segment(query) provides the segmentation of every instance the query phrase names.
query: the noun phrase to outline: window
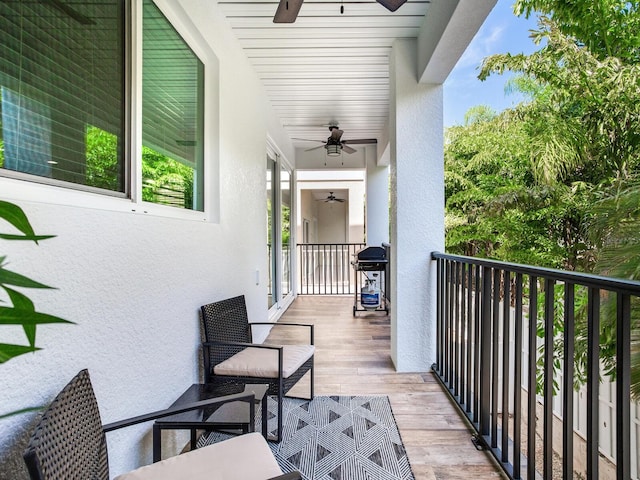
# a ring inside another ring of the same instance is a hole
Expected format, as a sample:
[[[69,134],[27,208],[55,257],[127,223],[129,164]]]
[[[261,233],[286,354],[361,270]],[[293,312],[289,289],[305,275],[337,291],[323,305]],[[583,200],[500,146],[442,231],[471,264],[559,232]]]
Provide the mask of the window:
[[[142,78],[129,78],[127,51],[137,46],[128,44],[127,6],[136,7],[136,3],[123,0],[86,0],[82,2],[24,1],[0,2],[1,51],[0,88],[0,175],[124,197],[196,211],[204,212],[204,65],[153,2],[149,0],[142,1]],[[131,113],[128,81],[132,86],[142,81],[142,99],[137,99],[142,110],[142,144],[133,149],[128,141],[136,137],[129,129]],[[138,185],[130,185],[130,171],[141,167],[142,175]],[[130,158],[130,151],[141,152],[140,158]]]
[[[143,5],[143,72],[142,179],[142,200],[188,209],[204,211],[203,180],[203,117],[204,65],[197,57],[151,0],[144,0]]]
[[[71,5],[54,2],[0,2],[0,25],[2,36],[0,83],[1,124],[0,129],[0,172],[5,175],[31,178],[44,183],[67,182],[76,188],[94,187],[124,194],[126,189],[124,113],[125,93],[124,2],[116,0],[89,0]]]

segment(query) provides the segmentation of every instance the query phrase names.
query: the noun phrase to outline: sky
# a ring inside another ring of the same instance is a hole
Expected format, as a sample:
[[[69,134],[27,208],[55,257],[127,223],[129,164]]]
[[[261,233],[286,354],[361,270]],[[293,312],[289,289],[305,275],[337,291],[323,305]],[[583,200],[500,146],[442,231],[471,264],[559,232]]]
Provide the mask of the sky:
[[[518,103],[521,98],[513,94],[506,95],[503,88],[511,74],[493,75],[483,82],[477,78],[483,58],[495,53],[528,54],[536,50],[536,46],[529,37],[531,30],[537,28],[536,18],[515,17],[512,8],[514,0],[498,0],[496,5],[444,84],[444,126],[463,125],[465,114],[469,108],[478,105],[487,105],[498,112]]]

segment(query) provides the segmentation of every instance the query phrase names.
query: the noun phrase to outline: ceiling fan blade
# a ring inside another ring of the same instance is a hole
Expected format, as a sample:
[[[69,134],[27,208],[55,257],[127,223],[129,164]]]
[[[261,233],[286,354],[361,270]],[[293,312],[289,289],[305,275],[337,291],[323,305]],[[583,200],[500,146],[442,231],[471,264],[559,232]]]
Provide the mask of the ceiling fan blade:
[[[342,149],[345,152],[349,154],[355,153],[357,150],[352,148],[349,146],[343,144]]]
[[[292,140],[304,141],[315,142],[321,143],[325,144],[326,142],[327,141],[317,140],[310,139],[296,138],[292,138]]]
[[[408,0],[375,0],[379,3],[389,10],[389,11],[394,12]]]
[[[280,1],[273,19],[273,23],[294,23],[297,17],[302,4],[304,0],[280,0]]]
[[[335,142],[340,142],[340,139],[343,133],[344,133],[343,130],[341,130],[337,128],[332,128],[331,131],[331,139],[337,141]]]
[[[308,149],[304,150],[306,152],[307,152],[315,150],[322,148],[324,148],[324,145],[319,146]]]
[[[354,144],[377,144],[377,139],[352,139],[348,140],[344,140],[343,143]]]

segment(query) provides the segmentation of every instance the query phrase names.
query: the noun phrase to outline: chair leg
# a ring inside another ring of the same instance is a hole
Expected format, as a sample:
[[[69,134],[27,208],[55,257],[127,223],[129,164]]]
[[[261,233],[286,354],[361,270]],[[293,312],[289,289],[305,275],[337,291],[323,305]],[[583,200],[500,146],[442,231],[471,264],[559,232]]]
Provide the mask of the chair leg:
[[[283,406],[284,394],[283,383],[281,379],[279,386],[278,401],[278,411],[277,416],[278,414],[277,425],[277,437],[276,441],[279,442],[282,440],[283,420]]]

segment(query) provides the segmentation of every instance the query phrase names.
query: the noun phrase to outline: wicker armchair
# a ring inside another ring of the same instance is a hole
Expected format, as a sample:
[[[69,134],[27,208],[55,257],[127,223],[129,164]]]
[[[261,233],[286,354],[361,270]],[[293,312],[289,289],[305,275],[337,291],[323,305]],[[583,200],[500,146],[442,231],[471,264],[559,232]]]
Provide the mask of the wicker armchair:
[[[23,455],[32,480],[109,480],[109,472],[105,432],[198,408],[233,401],[247,401],[253,409],[253,394],[237,394],[165,410],[102,426],[96,399],[87,370],[81,370],[62,390],[43,414]],[[264,438],[258,433],[250,433],[164,460],[118,476],[116,480],[216,479],[224,480],[241,478],[246,479],[265,479],[270,478],[284,480],[301,479],[300,475],[296,472],[283,475]]]
[[[246,383],[256,383],[269,384],[268,395],[277,396],[277,434],[276,441],[280,441],[282,434],[282,418],[283,408],[282,399],[289,391],[306,373],[310,371],[310,400],[314,395],[314,383],[313,372],[314,352],[313,325],[285,323],[249,323],[244,295],[204,305],[201,309],[205,338],[203,345],[203,358],[205,382],[234,381]],[[268,325],[280,327],[304,327],[309,329],[309,345],[270,345],[253,343],[251,325]]]

